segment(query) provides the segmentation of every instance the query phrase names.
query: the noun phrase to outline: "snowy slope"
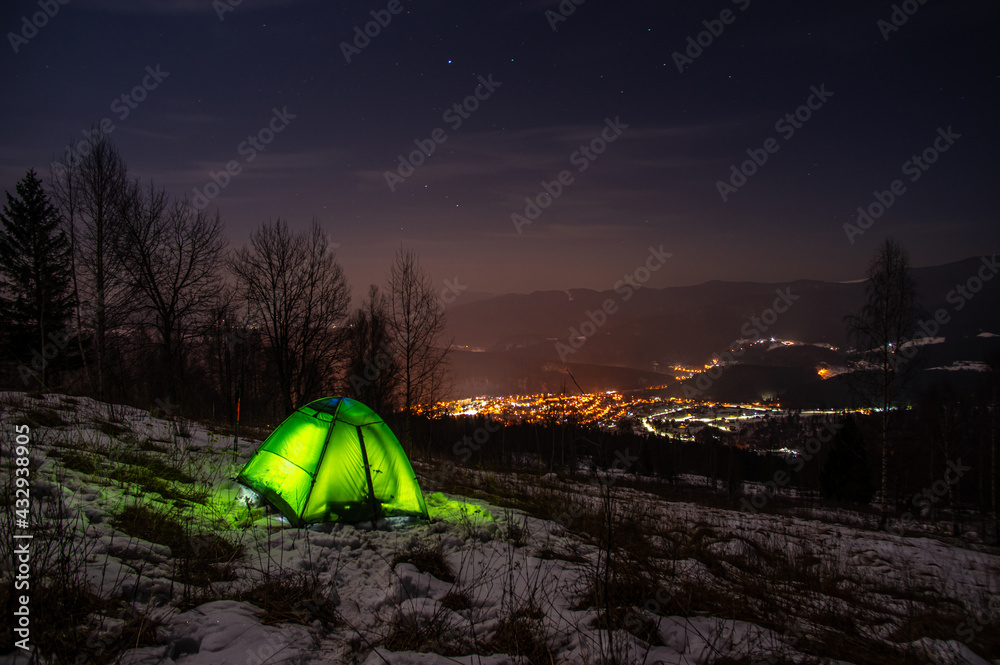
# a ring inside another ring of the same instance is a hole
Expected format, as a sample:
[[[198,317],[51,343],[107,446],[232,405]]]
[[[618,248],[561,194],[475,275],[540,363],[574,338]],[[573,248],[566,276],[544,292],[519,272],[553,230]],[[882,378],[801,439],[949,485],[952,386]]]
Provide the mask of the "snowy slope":
[[[497,501],[468,499],[494,518],[438,519],[388,530],[336,524],[309,530],[289,528],[280,517],[246,508],[247,493],[230,480],[260,442],[240,442],[235,464],[231,440],[197,424],[168,421],[131,407],[111,407],[88,399],[1,393],[4,469],[12,469],[13,424],[30,426],[32,519],[36,553],[47,538],[70,543],[63,553],[79,583],[110,603],[83,621],[79,650],[98,662],[200,665],[279,663],[505,664],[522,662],[601,663],[811,662],[844,653],[862,654],[855,662],[892,662],[879,653],[905,654],[910,662],[989,663],[975,653],[999,616],[1000,556],[984,547],[926,537],[902,537],[840,522],[750,513],[672,502],[610,482],[614,498],[609,511],[622,521],[611,542],[623,544],[610,570],[600,544],[584,526],[589,516],[601,515],[600,485],[457,470],[444,479],[431,464],[414,461],[426,493],[460,482],[489,489]],[[608,569],[624,584],[639,582],[611,635],[592,591]],[[180,541],[141,524],[126,525],[120,516],[139,504],[177,517],[184,530]],[[543,515],[505,508],[503,495],[553,502]],[[951,617],[951,633],[968,636],[965,644],[915,619]],[[18,650],[0,657],[0,663],[28,663],[30,654]],[[631,558],[623,543],[641,540],[645,554]],[[235,547],[230,557],[219,556],[218,537]],[[151,480],[143,465],[173,480]],[[432,515],[444,496],[431,496]],[[150,627],[135,638],[135,625]],[[1,564],[10,573],[10,555]]]

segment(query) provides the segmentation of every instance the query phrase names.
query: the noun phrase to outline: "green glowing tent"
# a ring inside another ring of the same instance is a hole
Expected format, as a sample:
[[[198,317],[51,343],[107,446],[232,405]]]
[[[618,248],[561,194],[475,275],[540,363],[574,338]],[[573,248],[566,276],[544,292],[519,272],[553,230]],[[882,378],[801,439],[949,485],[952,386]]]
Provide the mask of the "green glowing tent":
[[[269,436],[242,470],[237,479],[262,495],[277,508],[296,526],[325,521],[359,522],[395,516],[428,517],[426,505],[412,467],[399,442],[387,424],[367,406],[353,399],[341,397],[328,397],[311,402],[295,411]]]

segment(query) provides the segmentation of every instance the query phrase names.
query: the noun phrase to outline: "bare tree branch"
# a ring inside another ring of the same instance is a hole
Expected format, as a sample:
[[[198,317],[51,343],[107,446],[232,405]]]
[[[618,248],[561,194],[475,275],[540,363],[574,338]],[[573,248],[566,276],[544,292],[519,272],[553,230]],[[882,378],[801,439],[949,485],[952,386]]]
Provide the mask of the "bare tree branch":
[[[308,231],[294,235],[282,219],[274,223],[266,223],[251,235],[250,245],[237,251],[230,262],[230,268],[237,277],[240,290],[252,307],[265,336],[281,389],[285,411],[289,414],[309,397],[319,397],[322,390],[331,388],[340,357],[341,337],[339,330],[351,302],[345,277],[325,234],[315,221]]]

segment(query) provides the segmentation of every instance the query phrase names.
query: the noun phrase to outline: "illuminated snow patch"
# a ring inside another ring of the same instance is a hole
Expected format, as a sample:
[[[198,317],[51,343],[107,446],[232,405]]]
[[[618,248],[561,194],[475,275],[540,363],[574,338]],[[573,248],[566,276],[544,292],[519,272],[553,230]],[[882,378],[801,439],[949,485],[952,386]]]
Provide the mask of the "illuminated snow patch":
[[[979,361],[956,361],[951,364],[946,366],[941,366],[929,368],[930,371],[938,370],[957,371],[982,371],[980,372],[990,371],[990,367],[986,363]]]
[[[923,346],[927,345],[940,344],[945,342],[946,337],[920,337],[910,340],[909,340],[900,345],[900,348],[906,348],[910,346]]]

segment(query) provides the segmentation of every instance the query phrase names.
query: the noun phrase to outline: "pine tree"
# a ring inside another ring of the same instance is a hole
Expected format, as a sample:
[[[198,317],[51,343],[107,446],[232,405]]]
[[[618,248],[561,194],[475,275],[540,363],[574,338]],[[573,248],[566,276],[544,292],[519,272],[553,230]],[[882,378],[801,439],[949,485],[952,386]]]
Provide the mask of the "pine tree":
[[[61,225],[61,216],[49,200],[35,171],[31,170],[16,184],[16,197],[7,192],[7,201],[0,213],[0,314],[6,321],[7,338],[3,343],[18,365],[18,372],[27,386],[46,388],[53,360],[67,349],[69,338],[67,331],[72,312],[72,282],[70,245]]]

